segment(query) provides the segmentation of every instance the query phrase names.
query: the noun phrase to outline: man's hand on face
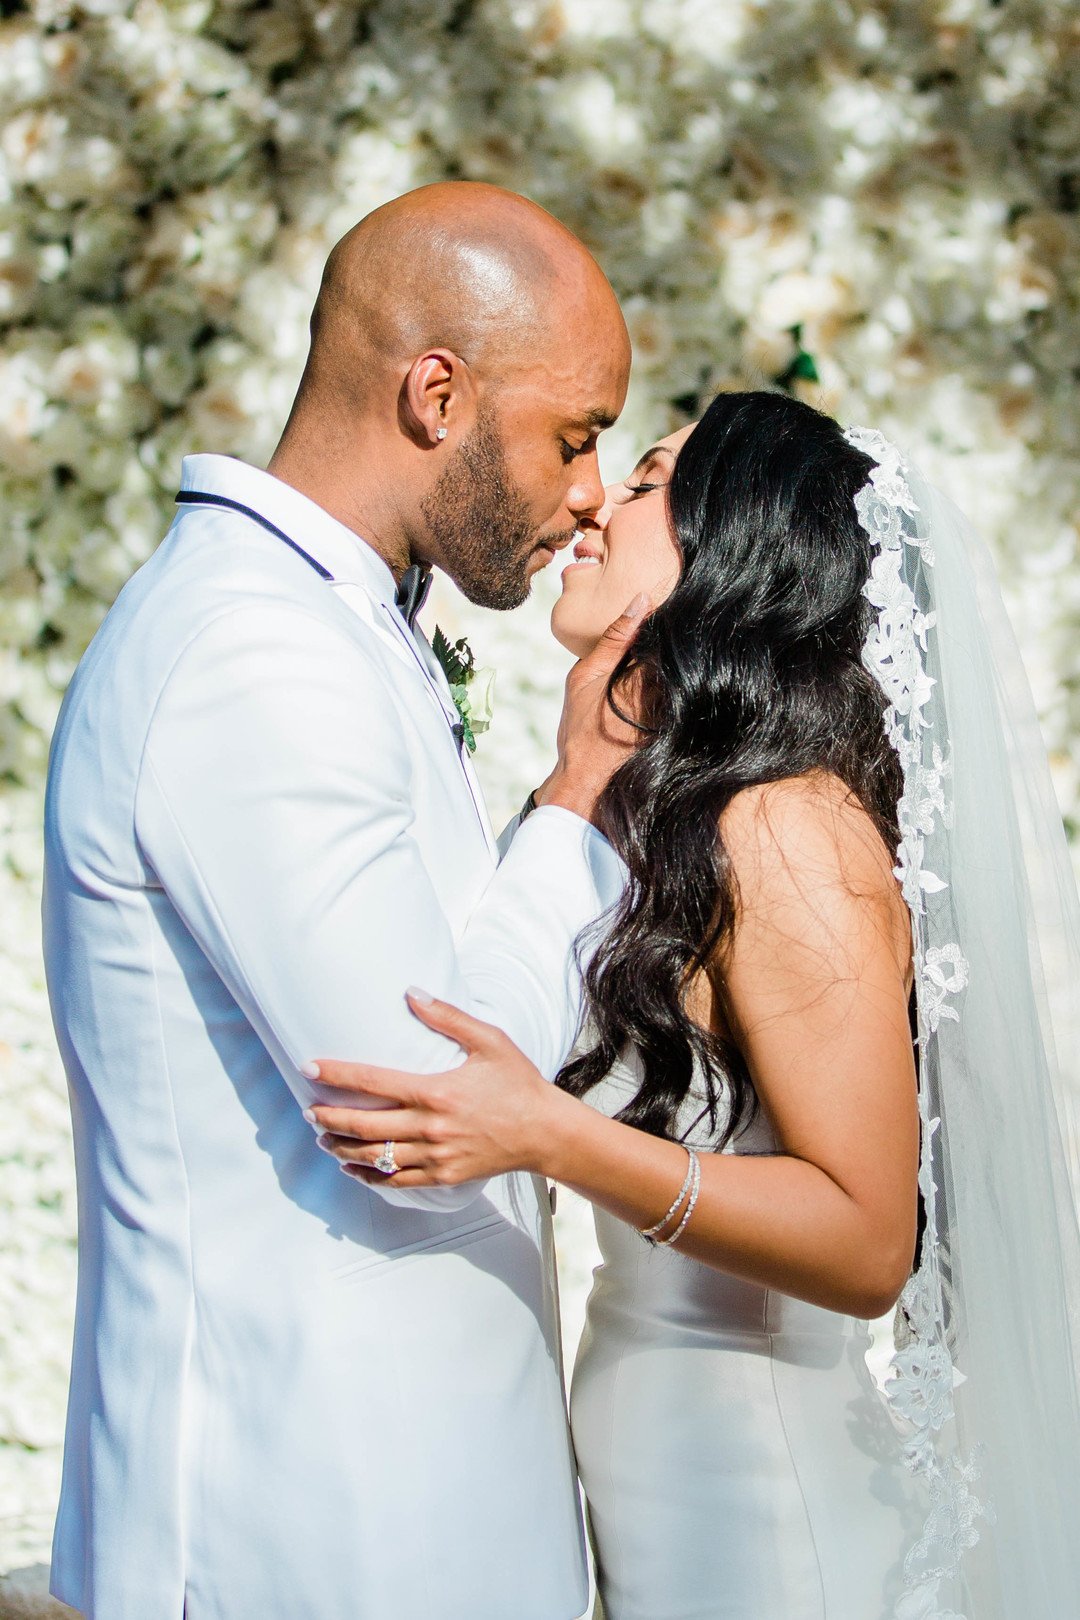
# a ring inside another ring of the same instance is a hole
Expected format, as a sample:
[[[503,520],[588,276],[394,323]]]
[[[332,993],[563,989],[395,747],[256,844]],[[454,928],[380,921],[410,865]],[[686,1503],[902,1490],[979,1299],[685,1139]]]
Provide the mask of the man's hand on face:
[[[609,679],[637,632],[651,605],[646,595],[640,593],[608,628],[594,649],[575,664],[568,675],[558,734],[558,760],[554,770],[534,796],[536,804],[563,807],[590,821],[594,819],[597,800],[615,771],[642,740],[642,733],[615,714],[607,697]]]

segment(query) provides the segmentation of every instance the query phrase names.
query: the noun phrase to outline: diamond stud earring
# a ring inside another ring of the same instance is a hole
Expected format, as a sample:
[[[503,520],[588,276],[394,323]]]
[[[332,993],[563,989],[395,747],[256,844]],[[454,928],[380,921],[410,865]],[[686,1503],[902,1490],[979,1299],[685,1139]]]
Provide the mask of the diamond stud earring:
[[[447,436],[447,427],[443,426],[437,429],[436,438],[440,441],[444,440]]]

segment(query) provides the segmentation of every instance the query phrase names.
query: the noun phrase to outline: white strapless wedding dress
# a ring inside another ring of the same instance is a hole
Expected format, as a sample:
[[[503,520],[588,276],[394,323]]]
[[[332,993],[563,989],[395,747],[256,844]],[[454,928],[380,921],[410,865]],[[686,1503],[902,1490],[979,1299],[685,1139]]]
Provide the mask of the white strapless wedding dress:
[[[867,1366],[868,1324],[729,1277],[674,1250],[648,1247],[635,1230],[598,1209],[595,1222],[604,1263],[597,1269],[572,1383],[572,1429],[588,1510],[606,1620],[887,1620],[901,1589],[901,1555],[925,1522],[925,1506],[900,1463],[890,1417]],[[613,1115],[638,1086],[630,1068],[619,1067],[592,1093],[592,1104]],[[770,1128],[761,1115],[727,1152],[766,1153],[776,1150]],[[699,1101],[688,1101],[681,1127],[699,1151],[713,1141]]]

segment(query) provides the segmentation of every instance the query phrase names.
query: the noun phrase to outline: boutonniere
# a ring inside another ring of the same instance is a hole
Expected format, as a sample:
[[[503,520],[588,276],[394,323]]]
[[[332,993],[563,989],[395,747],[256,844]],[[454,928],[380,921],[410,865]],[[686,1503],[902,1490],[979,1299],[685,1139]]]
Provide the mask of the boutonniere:
[[[431,647],[446,675],[451,695],[460,717],[463,729],[463,739],[470,753],[476,752],[476,736],[488,730],[492,721],[495,672],[493,668],[476,668],[475,657],[465,636],[451,644],[440,628],[436,627]]]

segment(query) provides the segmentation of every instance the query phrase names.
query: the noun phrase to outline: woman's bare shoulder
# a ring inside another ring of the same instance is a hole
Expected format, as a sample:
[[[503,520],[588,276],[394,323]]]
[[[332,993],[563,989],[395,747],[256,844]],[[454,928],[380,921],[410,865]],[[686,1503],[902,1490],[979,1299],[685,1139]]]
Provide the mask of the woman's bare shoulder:
[[[894,858],[870,814],[846,784],[830,772],[820,770],[744,789],[727,806],[720,819],[720,829],[735,878],[740,918],[786,917],[791,922],[803,914],[820,928],[834,926],[849,935],[856,910],[877,929],[884,923],[899,958],[906,961],[910,947],[910,921],[893,869]]]

